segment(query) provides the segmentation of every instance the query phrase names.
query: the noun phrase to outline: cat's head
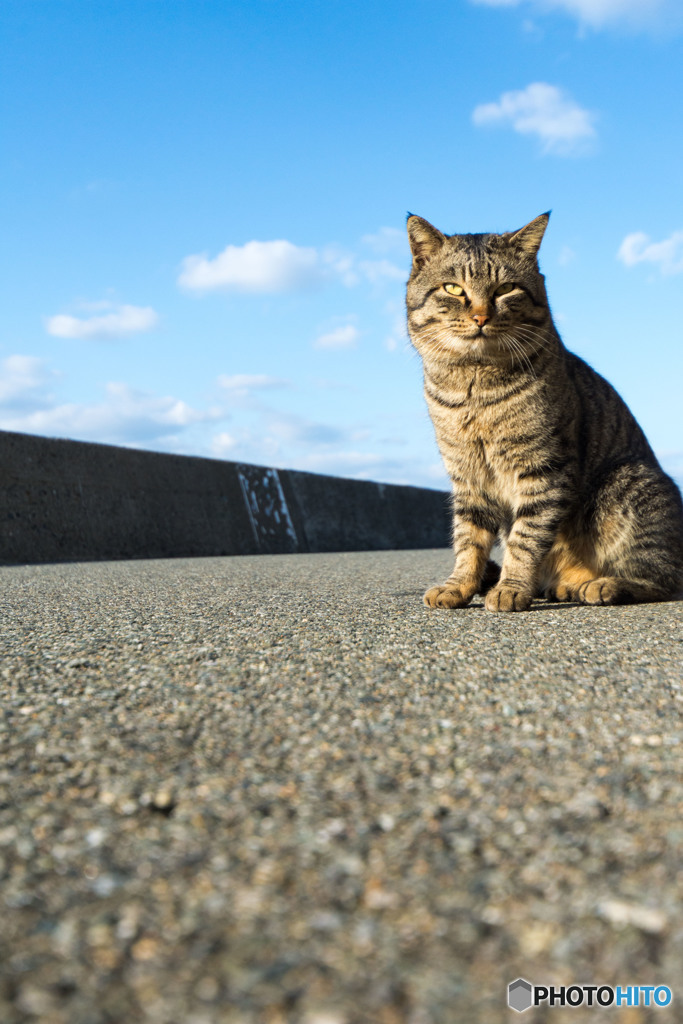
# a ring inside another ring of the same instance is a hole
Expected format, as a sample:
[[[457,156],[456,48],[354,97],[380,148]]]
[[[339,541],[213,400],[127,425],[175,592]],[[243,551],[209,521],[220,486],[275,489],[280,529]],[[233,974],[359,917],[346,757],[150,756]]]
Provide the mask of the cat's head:
[[[543,328],[550,318],[543,276],[538,269],[537,253],[550,216],[546,212],[518,231],[500,234],[445,235],[421,217],[408,216],[407,229],[414,261],[407,288],[408,325],[412,341],[422,355],[452,362],[499,363],[509,358],[515,349],[529,351],[542,345]]]

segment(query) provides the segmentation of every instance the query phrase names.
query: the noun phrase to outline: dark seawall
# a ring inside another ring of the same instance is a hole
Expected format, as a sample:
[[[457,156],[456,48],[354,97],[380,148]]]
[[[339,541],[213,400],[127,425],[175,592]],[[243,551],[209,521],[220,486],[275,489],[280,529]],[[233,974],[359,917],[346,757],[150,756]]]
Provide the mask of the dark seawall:
[[[445,547],[450,544],[449,494],[422,488],[374,483],[296,471],[275,469],[220,460],[148,452],[106,445],[0,432],[0,564],[11,564],[118,559]]]

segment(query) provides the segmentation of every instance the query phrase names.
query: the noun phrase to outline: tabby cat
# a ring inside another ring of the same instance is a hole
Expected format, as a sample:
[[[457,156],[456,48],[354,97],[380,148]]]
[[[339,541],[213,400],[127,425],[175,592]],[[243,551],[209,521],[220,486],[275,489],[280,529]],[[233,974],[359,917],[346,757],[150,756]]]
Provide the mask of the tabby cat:
[[[445,583],[428,589],[423,599],[429,607],[454,608],[466,605],[477,592],[485,593],[485,607],[492,612],[528,610],[534,597],[601,605],[671,599],[683,588],[683,507],[677,486],[662,470],[640,427],[615,389],[582,360],[565,349],[553,322],[536,256],[550,216],[545,213],[514,233],[445,235],[419,216],[409,215],[407,227],[414,262],[406,290],[410,338],[423,360],[425,394],[441,454],[453,485],[455,569]],[[497,537],[506,545],[501,569],[488,558]]]

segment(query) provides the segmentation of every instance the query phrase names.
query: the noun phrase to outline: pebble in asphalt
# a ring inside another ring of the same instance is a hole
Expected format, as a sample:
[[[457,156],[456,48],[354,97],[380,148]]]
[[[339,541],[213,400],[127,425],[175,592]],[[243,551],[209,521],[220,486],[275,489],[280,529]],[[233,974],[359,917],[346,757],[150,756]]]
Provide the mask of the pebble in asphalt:
[[[2,567],[2,713],[0,728],[1,1021],[5,1024],[453,1024],[510,1021],[506,984],[520,976],[536,984],[669,985],[675,998],[668,1009],[611,1008],[604,1017],[619,1024],[683,1020],[683,780],[682,776],[683,640],[680,603],[614,608],[536,605],[527,614],[491,615],[476,601],[468,610],[426,610],[420,593],[451,570],[449,551],[411,551]],[[571,1011],[538,1008],[522,1019],[539,1023]],[[600,1011],[576,1008],[571,1024],[603,1018]]]

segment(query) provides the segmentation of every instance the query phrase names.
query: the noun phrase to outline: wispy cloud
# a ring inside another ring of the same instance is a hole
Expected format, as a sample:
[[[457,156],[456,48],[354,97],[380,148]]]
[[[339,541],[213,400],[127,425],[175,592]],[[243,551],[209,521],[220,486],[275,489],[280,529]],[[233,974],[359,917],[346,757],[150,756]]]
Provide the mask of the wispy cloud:
[[[14,413],[32,411],[49,403],[47,387],[58,375],[49,369],[45,361],[40,358],[16,354],[5,358],[0,364],[0,409]]]
[[[349,430],[326,423],[321,423],[296,414],[272,411],[269,423],[270,429],[280,441],[290,445],[301,446],[305,448],[333,445],[345,440]]]
[[[359,336],[359,330],[352,324],[346,324],[321,335],[316,338],[313,344],[315,348],[322,349],[346,349],[355,347]]]
[[[210,452],[214,457],[224,459],[229,459],[233,458],[235,451],[239,446],[239,439],[225,431],[223,431],[213,436],[211,440],[210,447]]]
[[[373,285],[389,282],[399,282],[404,285],[409,273],[410,255],[406,231],[384,226],[379,228],[376,232],[364,235],[361,239],[362,246],[374,253],[377,258],[369,259],[361,258],[357,264],[359,273]],[[390,255],[401,259],[403,263],[396,263],[389,259]]]
[[[217,382],[221,388],[231,393],[238,392],[242,394],[250,393],[254,391],[267,390],[278,388],[285,388],[290,386],[290,382],[282,378],[260,374],[237,374],[233,375],[220,375]]]
[[[23,393],[24,403],[20,402],[22,393],[18,387],[12,396],[0,398],[0,428],[43,435],[124,444],[146,444],[180,433],[195,424],[225,418],[225,412],[217,410],[202,411],[194,409],[182,400],[170,396],[162,397],[139,391],[123,383],[111,382],[105,386],[105,398],[101,402],[56,404],[40,395],[40,389],[45,383],[45,367],[35,367],[37,378],[27,377]],[[35,402],[36,388],[39,392],[39,401]]]
[[[77,317],[72,315],[60,314],[47,318],[45,326],[48,333],[56,337],[92,340],[117,338],[150,330],[158,323],[158,314],[150,307],[139,307],[131,305],[121,305],[112,308],[109,303],[96,304],[110,308],[110,312],[88,317]]]
[[[530,7],[539,12],[558,11],[564,12],[578,19],[581,24],[596,29],[616,25],[622,25],[634,28],[652,28],[665,15],[677,13],[674,0],[470,0],[476,4],[497,7],[514,7],[519,6]]]
[[[39,435],[108,443],[152,450],[216,457],[353,477],[436,486],[446,486],[443,470],[438,464],[426,465],[423,456],[407,452],[408,437],[377,437],[367,423],[357,421],[349,425],[336,423],[333,418],[316,419],[276,407],[265,399],[292,385],[283,378],[262,374],[225,374],[216,380],[218,398],[197,407],[176,396],[151,394],[121,382],[109,382],[97,400],[84,402],[60,402],[51,391],[60,376],[43,360],[33,356],[11,355],[0,362],[0,428]]]
[[[258,422],[244,418],[228,432],[221,430],[213,436],[210,445],[211,454],[220,457],[293,468],[308,468],[308,460],[317,460],[323,465],[332,463],[339,447],[349,445],[354,431],[323,423],[302,416],[264,407],[259,412]]]
[[[259,421],[258,428],[244,424],[231,430],[217,432],[210,441],[210,453],[215,457],[361,479],[383,480],[388,482],[420,484],[445,489],[448,481],[440,463],[425,464],[424,460],[407,454],[403,449],[397,455],[395,439],[375,439],[358,430],[341,428],[296,416],[274,413]]]
[[[361,251],[354,252],[333,243],[317,248],[299,246],[285,239],[266,241],[253,240],[241,246],[229,245],[214,258],[205,253],[189,255],[182,262],[177,282],[182,289],[199,293],[224,290],[240,293],[271,294],[311,289],[326,283],[340,283],[350,288],[365,280],[373,284],[384,281],[405,281],[408,271],[407,244],[404,231],[385,227],[361,238]],[[392,263],[388,255],[406,253],[405,267]],[[362,247],[370,250],[380,258],[362,259]]]
[[[409,343],[405,314],[401,308],[400,312],[390,303],[386,312],[393,313],[393,321],[392,332],[385,337],[384,345],[387,351],[392,352],[396,352],[397,350],[407,348]]]
[[[310,288],[322,283],[324,267],[322,259],[315,248],[297,246],[286,239],[268,241],[251,241],[242,246],[229,245],[213,259],[205,253],[190,255],[183,260],[178,282],[181,287],[190,291],[205,292],[219,290],[259,293],[275,293]]]
[[[361,239],[362,244],[379,254],[385,254],[395,252],[405,252],[407,255],[409,251],[406,232],[393,227],[382,226],[375,232],[364,235]]]
[[[617,256],[626,266],[633,266],[642,262],[652,263],[658,266],[662,273],[669,275],[683,272],[683,231],[674,231],[668,238],[660,242],[652,242],[649,236],[642,232],[631,233],[625,237],[618,251]]]
[[[375,284],[384,280],[406,282],[409,271],[407,266],[403,267],[397,265],[386,259],[378,260],[364,260],[359,262],[359,269],[369,282]]]
[[[318,473],[345,477],[362,480],[383,481],[389,483],[423,486],[444,491],[448,489],[449,482],[441,462],[426,463],[424,459],[403,452],[397,457],[382,450],[385,444],[390,443],[385,440],[381,443],[375,442],[374,450],[362,450],[344,444],[335,449],[311,450],[288,461],[292,468]]]
[[[355,264],[355,257],[353,253],[336,245],[326,245],[321,254],[325,276],[329,279],[337,279],[348,288],[357,284],[359,280]]]
[[[369,479],[386,478],[389,467],[395,474],[397,469],[403,469],[399,460],[389,459],[384,454],[353,450],[346,450],[311,452],[298,460],[300,467],[309,471],[326,474],[347,476],[359,479]]]
[[[498,101],[478,105],[473,112],[472,119],[476,126],[495,125],[509,127],[520,134],[536,136],[541,143],[542,152],[565,156],[573,155],[585,151],[586,144],[596,136],[594,124],[597,115],[579,106],[565,91],[556,86],[537,81],[520,90],[503,93]]]

